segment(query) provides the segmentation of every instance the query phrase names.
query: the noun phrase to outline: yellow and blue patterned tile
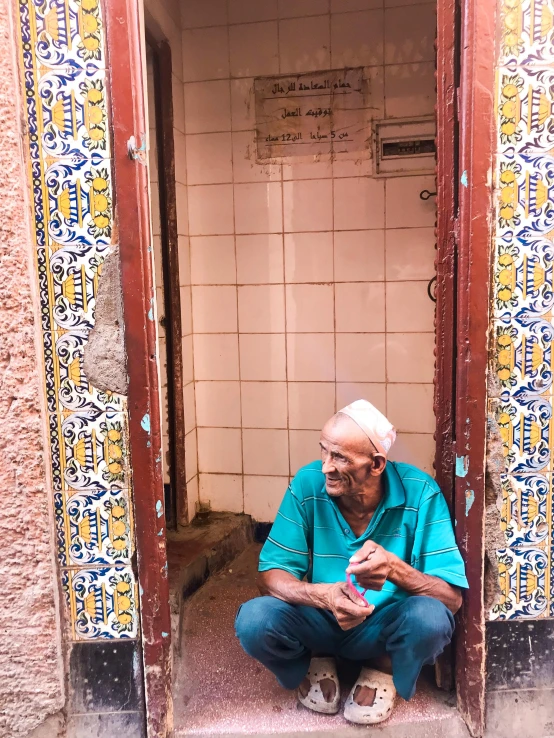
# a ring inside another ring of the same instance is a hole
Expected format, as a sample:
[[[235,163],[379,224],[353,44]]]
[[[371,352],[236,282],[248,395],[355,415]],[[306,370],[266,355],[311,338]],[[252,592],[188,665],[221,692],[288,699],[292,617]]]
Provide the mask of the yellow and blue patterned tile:
[[[510,397],[508,400],[497,403],[496,417],[503,444],[503,451],[505,459],[507,472],[511,474],[525,474],[545,470],[551,461],[550,440],[550,432],[552,413],[552,406],[550,398],[530,393],[523,393],[519,398]]]
[[[130,565],[133,552],[133,522],[132,509],[129,492],[125,490],[88,489],[70,494],[66,492],[56,493],[55,507],[58,554],[63,566],[68,567]]]
[[[503,475],[502,480],[503,500],[501,514],[501,526],[506,538],[506,546],[510,548],[543,545],[549,545],[552,516],[552,474],[511,475]]]
[[[127,566],[69,569],[64,569],[62,573],[62,584],[68,609],[70,614],[68,618],[72,628],[71,639],[76,640],[127,638],[136,638],[138,634],[137,604],[138,600],[137,586],[132,568]]]
[[[500,59],[502,64],[509,66],[543,66],[549,64],[554,52],[554,5],[552,0],[504,0],[500,5],[499,29],[500,33]]]
[[[46,371],[46,398],[49,412],[69,412],[93,414],[125,412],[126,402],[124,397],[114,392],[98,390],[88,381],[83,368],[83,354],[89,335],[88,331],[73,330],[65,331],[60,331],[43,333],[44,352]]]
[[[534,618],[543,617],[548,614],[548,584],[547,577],[549,569],[549,556],[548,551],[537,547],[507,548],[496,551],[499,571],[499,582],[501,593],[500,601],[492,608],[491,619],[502,620],[516,618]]]

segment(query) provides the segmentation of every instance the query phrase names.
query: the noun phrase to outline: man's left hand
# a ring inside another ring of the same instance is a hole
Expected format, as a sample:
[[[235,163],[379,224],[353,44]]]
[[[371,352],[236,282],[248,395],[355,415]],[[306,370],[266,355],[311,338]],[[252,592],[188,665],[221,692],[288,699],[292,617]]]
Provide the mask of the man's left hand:
[[[381,546],[372,541],[367,541],[358,552],[350,558],[350,563],[346,571],[350,574],[356,577],[356,580],[360,586],[366,589],[380,591],[393,570],[395,557]]]

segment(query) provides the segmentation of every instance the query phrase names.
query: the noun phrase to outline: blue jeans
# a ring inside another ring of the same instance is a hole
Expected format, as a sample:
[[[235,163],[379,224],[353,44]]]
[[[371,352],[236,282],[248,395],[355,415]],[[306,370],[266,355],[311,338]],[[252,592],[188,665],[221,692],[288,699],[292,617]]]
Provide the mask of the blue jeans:
[[[361,662],[387,654],[391,658],[394,684],[398,693],[407,701],[414,695],[417,678],[423,665],[432,664],[450,641],[454,630],[454,620],[451,612],[439,601],[431,597],[412,596],[384,607],[368,617],[363,623],[348,631],[342,630],[331,612],[306,606],[291,605],[269,595],[248,601],[239,608],[235,623],[236,635],[247,654],[259,661],[274,674],[281,685],[288,689],[297,688],[307,674],[312,653],[323,653]]]

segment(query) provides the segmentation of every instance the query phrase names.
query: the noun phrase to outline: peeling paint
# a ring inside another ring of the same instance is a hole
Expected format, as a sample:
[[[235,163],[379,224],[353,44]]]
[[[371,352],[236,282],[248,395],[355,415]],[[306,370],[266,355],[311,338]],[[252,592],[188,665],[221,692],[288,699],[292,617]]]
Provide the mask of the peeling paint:
[[[148,413],[143,416],[143,417],[141,421],[141,426],[149,435],[151,431],[151,428],[150,417]]]
[[[163,513],[163,508],[162,503],[159,499],[156,503],[156,508],[157,516],[160,517],[161,517]]]
[[[467,517],[472,506],[475,500],[475,494],[473,490],[467,490],[465,494],[465,513],[466,517]]]
[[[469,456],[456,456],[455,472],[457,477],[463,478],[467,475],[469,468]]]
[[[462,185],[467,188],[468,184],[468,179],[467,170],[464,170],[460,180]]]
[[[169,637],[169,633],[162,631],[162,637],[165,638]]]
[[[152,297],[150,301],[151,303],[151,305],[149,310],[147,316],[150,321],[153,321],[154,319],[154,301]]]
[[[163,529],[160,529],[158,533],[157,534],[158,537],[161,537],[163,534]]]

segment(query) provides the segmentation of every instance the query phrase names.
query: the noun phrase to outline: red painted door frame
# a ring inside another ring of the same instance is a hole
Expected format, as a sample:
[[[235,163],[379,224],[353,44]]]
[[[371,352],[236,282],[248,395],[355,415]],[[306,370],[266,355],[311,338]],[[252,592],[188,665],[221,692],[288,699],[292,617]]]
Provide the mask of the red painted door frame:
[[[105,0],[104,15],[107,36],[109,83],[112,117],[115,212],[120,254],[125,326],[125,340],[129,380],[128,397],[130,447],[134,495],[135,528],[140,597],[141,623],[148,738],[165,738],[172,726],[170,657],[171,637],[161,454],[161,437],[155,323],[151,317],[154,294],[151,250],[148,170],[145,152],[137,152],[134,159],[129,156],[128,143],[133,136],[139,149],[147,131],[144,102],[141,30],[138,0]]]
[[[487,381],[491,254],[493,209],[491,175],[494,151],[494,90],[496,0],[438,0],[437,61],[437,143],[438,159],[437,182],[437,342],[435,410],[437,419],[436,448],[436,476],[453,508],[457,539],[464,558],[470,587],[459,615],[456,637],[456,686],[458,707],[472,735],[483,736],[485,715],[484,529]]]
[[[438,158],[437,285],[437,380],[437,477],[454,508],[458,541],[464,556],[471,585],[459,619],[456,654],[458,706],[473,735],[482,735],[484,726],[484,666],[483,551],[487,349],[491,240],[491,193],[490,172],[493,150],[493,108],[495,0],[463,0],[460,7],[452,0],[438,0],[437,83]],[[170,660],[170,627],[164,518],[160,506],[163,496],[160,456],[161,442],[154,323],[147,318],[153,295],[153,278],[151,266],[147,167],[127,154],[127,143],[133,135],[140,146],[145,130],[140,28],[138,0],[105,0],[112,113],[116,211],[121,256],[129,382],[130,439],[133,473],[140,596],[149,738],[165,738],[171,727]]]

